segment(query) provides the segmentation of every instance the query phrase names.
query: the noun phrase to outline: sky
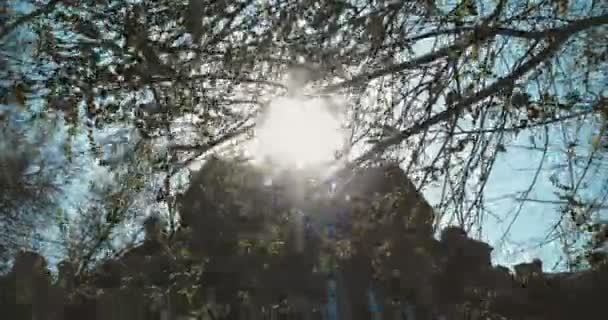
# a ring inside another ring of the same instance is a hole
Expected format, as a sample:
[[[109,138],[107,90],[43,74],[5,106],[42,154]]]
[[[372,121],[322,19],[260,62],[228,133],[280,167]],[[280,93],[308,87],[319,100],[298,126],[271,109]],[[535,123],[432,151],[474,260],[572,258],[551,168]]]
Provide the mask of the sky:
[[[495,247],[494,257],[495,262],[509,265],[521,261],[528,261],[537,257],[543,259],[544,267],[550,270],[560,261],[562,250],[558,243],[554,242],[539,248],[534,245],[543,241],[548,232],[560,218],[559,206],[554,204],[516,201],[528,190],[534,179],[535,171],[543,156],[540,151],[511,147],[507,143],[508,152],[499,156],[488,183],[485,196],[489,203],[488,208],[498,219],[490,217],[484,222],[485,235],[484,239]],[[565,153],[560,145],[562,140],[557,130],[550,130],[549,138],[552,142],[543,167],[534,185],[529,191],[527,198],[551,201],[560,201],[554,193],[556,189],[550,181],[552,175],[564,170],[560,167],[566,162]],[[606,182],[596,178],[587,179],[589,186],[587,193],[597,194]],[[510,145],[529,145],[526,132],[522,132],[519,139],[513,141]],[[504,242],[500,241],[510,223],[513,223],[509,231],[508,241]],[[581,140],[587,140],[589,136],[582,133]],[[580,149],[591,148],[588,144]],[[516,216],[521,205],[521,212]],[[603,214],[606,215],[607,211],[603,209]]]
[[[553,174],[561,175],[565,173],[563,166],[567,159],[564,135],[558,123],[549,129],[549,152],[544,156],[545,161],[543,169],[535,179],[535,168],[543,157],[542,151],[525,149],[532,145],[530,138],[531,132],[524,130],[506,144],[507,152],[500,155],[487,185],[485,197],[488,201],[488,208],[497,219],[490,218],[484,221],[482,239],[495,247],[494,262],[508,265],[538,257],[542,258],[546,271],[550,271],[557,264],[559,269],[565,265],[558,265],[562,253],[560,246],[556,242],[540,247],[535,246],[559,218],[558,206],[545,203],[524,202],[519,214],[509,230],[509,241],[504,242],[500,240],[522,204],[517,198],[528,189],[532,181],[537,181],[527,194],[527,198],[549,201],[558,200],[554,193],[555,189],[550,180]],[[87,182],[106,173],[98,167],[92,166],[85,169],[76,180],[65,189],[66,197],[63,205],[67,211],[74,212],[72,209],[81,205],[87,198]],[[591,150],[590,141],[593,125],[586,125],[576,132],[569,128],[570,140],[577,137],[580,143],[576,153],[584,157]],[[589,186],[584,192],[590,197],[597,195],[606,187],[606,181],[599,179],[597,175],[589,174],[586,182]],[[428,189],[423,191],[431,204],[438,203],[438,190]],[[54,229],[40,235],[44,238],[54,238],[58,231]],[[598,216],[608,219],[608,212],[605,208],[600,211]],[[27,10],[26,5],[19,1],[13,2],[18,3],[17,10]],[[542,147],[543,143],[542,138],[535,143]],[[83,144],[87,141],[82,137]]]
[[[568,182],[570,177],[564,166],[568,161],[567,145],[575,141],[574,152],[581,162],[585,162],[592,151],[591,139],[597,132],[597,117],[591,115],[584,122],[572,121],[548,126],[548,151],[544,157],[542,150],[545,142],[538,130],[521,130],[516,137],[508,136],[505,145],[507,152],[499,155],[485,189],[484,196],[488,210],[492,213],[483,222],[482,239],[494,247],[493,258],[495,263],[510,265],[523,261],[529,261],[537,257],[543,259],[545,271],[562,270],[566,267],[560,243],[555,241],[539,247],[539,243],[544,243],[546,236],[560,218],[560,206],[546,202],[561,200],[555,195],[556,188],[551,182],[552,178],[559,177],[561,182]],[[600,174],[588,172],[582,184],[587,186],[579,192],[587,200],[602,196],[608,188],[608,180]],[[523,52],[520,46],[514,43],[508,45],[510,56],[504,56],[504,70],[495,70],[500,74],[509,71],[508,66],[516,61]],[[575,90],[578,83],[570,78],[567,72],[555,85],[560,95]],[[606,85],[602,81],[606,75],[596,74],[590,77],[596,81],[590,85],[597,94],[606,96]],[[586,12],[589,1],[570,2],[569,10],[574,16],[578,12]],[[426,197],[432,204],[439,203],[440,190],[429,188],[424,191]],[[595,212],[594,219],[599,220],[608,218],[608,212],[605,207]],[[572,59],[562,56],[560,62],[568,64],[573,68]],[[524,83],[533,94],[536,90],[535,83]],[[544,202],[522,202],[516,200],[523,198],[540,200]],[[575,181],[581,176],[582,170],[574,169]],[[509,4],[516,8],[518,1],[510,1]],[[537,177],[536,172],[541,161],[543,164]],[[421,47],[420,51],[428,51],[429,47]],[[493,4],[484,8],[492,11]],[[448,3],[453,2],[448,0],[438,3]],[[502,236],[508,233],[505,242]]]

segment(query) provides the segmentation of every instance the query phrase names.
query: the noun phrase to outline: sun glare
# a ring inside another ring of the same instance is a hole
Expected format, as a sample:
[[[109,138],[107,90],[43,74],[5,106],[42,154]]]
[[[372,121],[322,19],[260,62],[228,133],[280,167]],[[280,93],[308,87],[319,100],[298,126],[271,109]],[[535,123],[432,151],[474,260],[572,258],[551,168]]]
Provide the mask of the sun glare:
[[[343,147],[344,135],[341,129],[341,121],[331,113],[326,102],[320,99],[303,101],[293,98],[281,98],[272,102],[261,118],[257,128],[253,152],[259,160],[269,158],[276,162],[284,165],[302,167],[318,165],[333,159],[334,153]]]

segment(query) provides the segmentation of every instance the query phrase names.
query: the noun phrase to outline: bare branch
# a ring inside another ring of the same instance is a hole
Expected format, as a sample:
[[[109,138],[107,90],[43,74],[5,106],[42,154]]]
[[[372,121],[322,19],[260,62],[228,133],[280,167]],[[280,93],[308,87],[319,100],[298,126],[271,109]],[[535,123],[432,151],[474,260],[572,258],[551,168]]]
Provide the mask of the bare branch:
[[[0,30],[0,40],[1,40],[8,35],[13,31],[20,26],[28,23],[37,18],[41,16],[49,13],[54,10],[56,5],[61,1],[59,0],[50,0],[47,4],[42,7],[32,12],[17,19],[17,20],[1,29]]]
[[[391,146],[398,144],[412,135],[417,134],[434,125],[447,120],[463,111],[466,108],[498,92],[502,89],[512,85],[519,79],[549,59],[561,49],[563,44],[567,42],[575,33],[588,28],[603,24],[608,24],[608,15],[602,17],[585,19],[575,22],[568,26],[563,28],[556,32],[555,37],[544,50],[520,66],[507,76],[502,78],[490,85],[474,94],[459,101],[452,106],[423,122],[416,124],[412,127],[403,131],[399,134],[378,143],[370,150],[356,161],[360,162],[367,161],[376,154],[381,153]]]

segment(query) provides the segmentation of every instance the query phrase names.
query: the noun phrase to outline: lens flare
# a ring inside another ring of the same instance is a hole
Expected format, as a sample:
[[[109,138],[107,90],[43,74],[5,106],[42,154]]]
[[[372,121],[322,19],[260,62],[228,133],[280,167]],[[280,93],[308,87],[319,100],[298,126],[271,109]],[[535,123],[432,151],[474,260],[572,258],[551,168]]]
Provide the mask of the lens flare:
[[[342,148],[345,137],[341,127],[341,120],[330,111],[330,105],[324,100],[320,99],[306,100],[306,101],[293,98],[281,98],[272,102],[262,116],[256,129],[256,138],[254,144],[254,153],[257,159],[271,159],[279,164],[291,166],[304,167],[318,165],[331,160],[336,152]]]

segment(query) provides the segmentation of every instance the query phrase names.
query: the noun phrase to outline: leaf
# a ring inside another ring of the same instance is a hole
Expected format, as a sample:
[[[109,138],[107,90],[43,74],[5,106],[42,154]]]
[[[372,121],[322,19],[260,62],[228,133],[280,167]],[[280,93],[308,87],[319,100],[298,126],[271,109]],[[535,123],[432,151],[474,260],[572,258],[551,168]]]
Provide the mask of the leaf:
[[[75,27],[76,31],[80,32],[81,33],[87,37],[93,39],[100,39],[101,37],[100,33],[99,32],[94,24],[85,20],[80,20],[76,23]]]
[[[379,15],[373,15],[369,20],[367,26],[367,30],[369,33],[372,44],[375,48],[380,47],[384,40],[385,32],[383,22],[383,17]]]
[[[540,115],[540,111],[536,108],[533,106],[529,106],[527,110],[528,118],[530,120],[537,120]]]
[[[474,16],[478,15],[478,13],[476,5],[475,0],[465,0],[459,4],[454,13],[455,17],[459,20],[464,17],[470,16]]]
[[[464,0],[464,3],[465,13],[470,16],[477,16],[478,14],[477,6],[476,5],[475,0]]]
[[[567,0],[557,0],[558,13],[562,15],[566,15],[569,8],[569,1]]]
[[[580,100],[581,96],[579,92],[576,90],[569,92],[565,97],[568,104],[572,104],[572,105],[576,103]]]
[[[460,55],[460,51],[458,50],[450,50],[448,53],[448,58],[451,60],[459,59],[458,58]]]
[[[293,25],[292,21],[287,21],[284,26],[282,31],[283,33],[283,37],[288,38],[291,33],[293,28],[292,23]]]
[[[401,131],[396,128],[392,126],[386,124],[382,126],[383,134],[387,136],[393,136],[401,134]]]
[[[526,93],[518,92],[514,92],[512,97],[511,98],[512,105],[516,107],[525,107],[529,105],[530,99],[529,95]]]
[[[15,93],[14,91],[16,101],[19,106],[24,107],[25,107],[27,102],[26,91],[25,85],[21,84],[18,84],[15,88]]]
[[[366,142],[368,144],[376,144],[380,142],[380,139],[376,139],[370,138],[371,139],[367,139]]]
[[[458,99],[458,94],[454,91],[453,90],[448,92],[445,98],[445,101],[446,105],[451,106],[455,103],[454,102]]]
[[[591,138],[591,142],[592,150],[598,150],[601,146],[601,137],[600,135],[596,135]]]
[[[566,153],[569,157],[573,158],[576,157],[576,149],[573,147],[568,147],[566,151]]]
[[[471,59],[476,60],[480,59],[479,58],[480,49],[478,44],[476,43],[474,43],[471,48]]]
[[[433,16],[439,14],[441,14],[441,12],[436,5],[434,0],[425,0],[424,3],[426,11],[426,14],[429,16]]]
[[[191,257],[191,255],[190,250],[184,247],[185,248],[181,248],[180,253],[181,256],[185,258],[187,258]]]

